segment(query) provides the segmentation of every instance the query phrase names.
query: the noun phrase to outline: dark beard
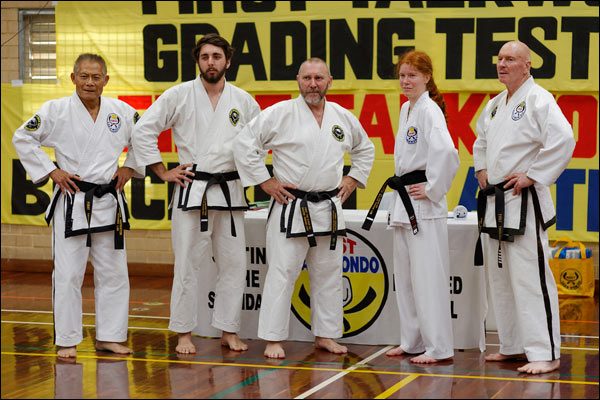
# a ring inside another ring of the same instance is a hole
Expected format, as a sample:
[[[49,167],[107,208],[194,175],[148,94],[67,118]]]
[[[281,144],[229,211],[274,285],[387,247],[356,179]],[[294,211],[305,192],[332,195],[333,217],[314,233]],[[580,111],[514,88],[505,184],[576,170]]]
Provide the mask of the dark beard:
[[[219,82],[224,75],[226,71],[226,69],[224,69],[217,74],[218,75],[211,76],[207,76],[204,72],[200,71],[200,74],[203,79],[207,82],[213,84]]]

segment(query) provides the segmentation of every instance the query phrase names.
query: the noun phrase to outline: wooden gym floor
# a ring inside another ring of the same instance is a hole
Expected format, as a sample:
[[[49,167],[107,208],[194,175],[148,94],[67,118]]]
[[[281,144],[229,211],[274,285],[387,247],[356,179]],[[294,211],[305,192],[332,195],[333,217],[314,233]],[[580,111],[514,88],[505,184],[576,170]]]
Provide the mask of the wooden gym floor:
[[[457,351],[453,360],[430,366],[412,365],[406,357],[387,358],[384,353],[390,346],[349,345],[349,354],[340,357],[315,348],[308,342],[285,342],[287,358],[283,360],[268,360],[263,357],[264,341],[248,340],[249,350],[242,353],[229,351],[220,345],[219,339],[193,337],[199,353],[192,356],[175,355],[176,336],[167,330],[171,277],[131,277],[131,295],[128,345],[136,351],[129,357],[94,351],[94,309],[92,277],[86,276],[83,292],[84,322],[84,341],[78,348],[78,357],[71,362],[60,361],[55,355],[51,307],[51,276],[47,273],[3,272],[1,276],[2,294],[1,364],[2,368],[1,398],[334,398],[441,398],[532,398],[599,399],[598,318],[598,295],[593,299],[561,299],[561,322],[562,348],[560,369],[552,373],[534,376],[517,373],[516,368],[524,362],[484,363],[483,354],[476,350]],[[498,340],[495,332],[488,332],[486,338],[488,351],[498,351]]]

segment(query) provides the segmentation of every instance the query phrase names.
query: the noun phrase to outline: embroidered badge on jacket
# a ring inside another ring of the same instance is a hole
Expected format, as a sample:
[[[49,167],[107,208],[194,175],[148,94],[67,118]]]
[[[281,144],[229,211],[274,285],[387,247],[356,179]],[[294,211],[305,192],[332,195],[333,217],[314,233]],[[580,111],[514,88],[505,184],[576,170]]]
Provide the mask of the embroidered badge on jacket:
[[[31,131],[35,131],[40,127],[41,123],[41,118],[36,114],[26,123],[25,128],[26,130]]]
[[[229,119],[232,125],[235,126],[236,126],[239,121],[240,117],[240,114],[238,110],[234,108],[235,109],[231,109],[229,113]]]
[[[407,143],[412,144],[413,144],[417,143],[418,135],[418,131],[416,127],[411,126],[411,127],[408,128],[406,135],[406,139]]]
[[[345,134],[344,133],[343,129],[338,125],[334,125],[332,128],[332,134],[336,140],[342,142],[344,139]]]
[[[517,105],[513,111],[511,116],[514,121],[517,121],[521,119],[525,113],[526,112],[526,108],[525,101],[522,101]]]
[[[119,116],[115,113],[110,113],[107,118],[107,123],[108,129],[113,133],[117,133],[121,126],[121,120]]]

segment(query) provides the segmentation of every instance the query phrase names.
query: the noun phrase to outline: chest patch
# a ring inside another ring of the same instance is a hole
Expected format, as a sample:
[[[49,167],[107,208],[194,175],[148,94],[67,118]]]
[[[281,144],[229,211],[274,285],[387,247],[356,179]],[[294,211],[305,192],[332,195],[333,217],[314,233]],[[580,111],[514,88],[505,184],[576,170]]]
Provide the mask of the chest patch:
[[[512,112],[511,118],[515,121],[519,120],[524,116],[526,112],[526,108],[525,101],[521,101],[515,108]]]
[[[229,119],[232,125],[235,126],[236,126],[240,119],[240,114],[238,110],[234,108],[230,110],[229,115]]]
[[[107,126],[109,130],[113,133],[114,133],[118,132],[121,126],[121,118],[115,113],[110,113],[107,118]]]
[[[497,106],[492,110],[491,114],[491,118],[489,119],[494,119],[495,116],[497,112],[498,106]]]
[[[335,125],[332,127],[332,131],[331,131],[333,136],[337,141],[342,142],[344,139],[345,135],[343,130],[339,125]]]
[[[40,127],[41,123],[41,118],[36,114],[26,123],[25,128],[28,131],[35,131]]]
[[[417,143],[418,137],[418,131],[416,127],[412,126],[411,126],[407,129],[406,136],[406,142],[410,144],[414,144]]]

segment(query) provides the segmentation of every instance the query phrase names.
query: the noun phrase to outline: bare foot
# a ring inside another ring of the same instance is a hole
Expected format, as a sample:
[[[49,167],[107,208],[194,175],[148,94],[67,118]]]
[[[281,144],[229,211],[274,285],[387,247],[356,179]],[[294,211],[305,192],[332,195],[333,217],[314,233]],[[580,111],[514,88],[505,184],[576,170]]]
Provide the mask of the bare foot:
[[[323,349],[335,354],[347,354],[347,347],[339,344],[330,338],[316,337],[315,342],[315,347]]]
[[[177,353],[186,354],[192,354],[196,353],[196,348],[192,341],[192,336],[190,331],[186,333],[178,333],[178,343],[175,349]]]
[[[560,360],[556,360],[552,361],[542,361],[530,362],[523,366],[518,368],[518,371],[527,373],[532,374],[538,374],[547,373],[555,370],[559,368],[560,364]]]
[[[109,351],[118,354],[130,354],[134,352],[131,349],[125,346],[115,342],[111,342],[99,341],[97,339],[95,346],[96,350],[101,351]]]
[[[65,358],[76,357],[76,346],[68,347],[62,347],[58,346],[57,356],[60,357]]]
[[[505,354],[497,353],[493,353],[485,356],[485,360],[488,361],[502,361],[521,360],[526,359],[526,358],[525,354],[503,355]]]
[[[283,348],[281,344],[281,342],[269,341],[268,341],[263,355],[269,358],[273,358],[280,359],[285,358],[285,353]]]
[[[247,351],[248,347],[239,337],[236,333],[232,333],[223,331],[222,333],[221,344],[222,346],[226,346],[230,349],[234,351]]]
[[[420,355],[409,360],[413,363],[422,364],[429,364],[436,363],[440,361],[444,361],[453,358],[451,357],[444,359],[436,359],[432,357],[423,354]]]
[[[387,356],[399,356],[407,353],[399,346],[395,348],[390,350],[387,352],[386,353]]]

